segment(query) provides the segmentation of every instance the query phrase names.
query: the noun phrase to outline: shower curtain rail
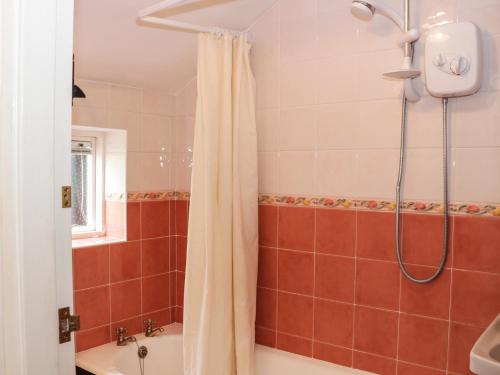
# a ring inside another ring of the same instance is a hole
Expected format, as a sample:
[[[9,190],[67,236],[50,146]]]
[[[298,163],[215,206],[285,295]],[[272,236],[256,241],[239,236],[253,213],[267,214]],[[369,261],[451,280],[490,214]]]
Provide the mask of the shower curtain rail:
[[[166,18],[156,17],[152,15],[161,11],[172,10],[187,4],[191,4],[196,2],[199,0],[165,0],[143,9],[138,12],[138,20],[147,24],[165,26],[189,32],[219,32],[225,28],[209,26],[198,25]],[[234,30],[225,30],[233,33],[238,34],[242,31]]]

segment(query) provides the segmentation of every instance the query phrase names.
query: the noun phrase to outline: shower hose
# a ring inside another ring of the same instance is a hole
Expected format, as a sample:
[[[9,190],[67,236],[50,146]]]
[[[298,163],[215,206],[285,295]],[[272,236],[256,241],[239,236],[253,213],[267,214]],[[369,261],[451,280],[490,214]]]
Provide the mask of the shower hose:
[[[407,98],[403,93],[402,108],[401,131],[401,141],[398,178],[396,188],[396,223],[395,227],[396,245],[396,252],[398,263],[403,274],[406,278],[415,283],[422,284],[429,283],[437,279],[444,269],[448,253],[448,234],[449,228],[448,221],[449,217],[448,208],[448,120],[448,98],[442,98],[443,132],[443,195],[444,201],[443,205],[444,211],[444,235],[442,247],[442,255],[438,268],[434,274],[426,278],[418,278],[412,275],[407,269],[402,259],[400,239],[401,203],[401,189],[405,167],[406,149],[407,113]]]

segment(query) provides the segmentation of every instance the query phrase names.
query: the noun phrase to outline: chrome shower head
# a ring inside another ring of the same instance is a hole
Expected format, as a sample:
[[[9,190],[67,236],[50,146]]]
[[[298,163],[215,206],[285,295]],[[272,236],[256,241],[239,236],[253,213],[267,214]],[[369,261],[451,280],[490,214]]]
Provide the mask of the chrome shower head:
[[[385,16],[391,20],[402,30],[404,29],[404,25],[403,18],[394,9],[380,1],[376,0],[353,0],[351,4],[351,12],[355,17],[364,21],[370,21],[376,13],[380,14]]]
[[[351,6],[351,12],[355,17],[364,21],[369,21],[374,16],[376,9],[374,6],[364,1],[358,0],[353,0]]]

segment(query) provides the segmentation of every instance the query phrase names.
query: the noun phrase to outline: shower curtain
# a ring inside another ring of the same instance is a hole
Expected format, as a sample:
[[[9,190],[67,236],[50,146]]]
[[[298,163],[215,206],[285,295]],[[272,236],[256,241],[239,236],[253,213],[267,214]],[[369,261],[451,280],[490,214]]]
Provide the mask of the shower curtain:
[[[254,375],[254,336],[258,251],[258,203],[257,148],[255,112],[255,85],[249,61],[249,45],[244,34],[237,37],[227,34],[200,34],[198,52],[198,86],[188,241],[184,304],[184,361],[185,375]]]

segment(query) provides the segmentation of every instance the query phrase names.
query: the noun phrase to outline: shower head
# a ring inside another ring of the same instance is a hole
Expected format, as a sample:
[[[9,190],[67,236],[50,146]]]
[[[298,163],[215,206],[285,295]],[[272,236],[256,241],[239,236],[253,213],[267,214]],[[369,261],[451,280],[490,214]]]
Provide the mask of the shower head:
[[[378,13],[385,16],[391,20],[402,30],[404,30],[404,24],[403,19],[394,9],[383,3],[376,0],[353,0],[351,6],[351,12],[355,17],[364,21],[370,21],[376,13]]]
[[[364,1],[356,0],[354,0],[351,5],[351,12],[355,17],[364,21],[370,21],[373,16],[374,16],[376,9],[374,6]]]

